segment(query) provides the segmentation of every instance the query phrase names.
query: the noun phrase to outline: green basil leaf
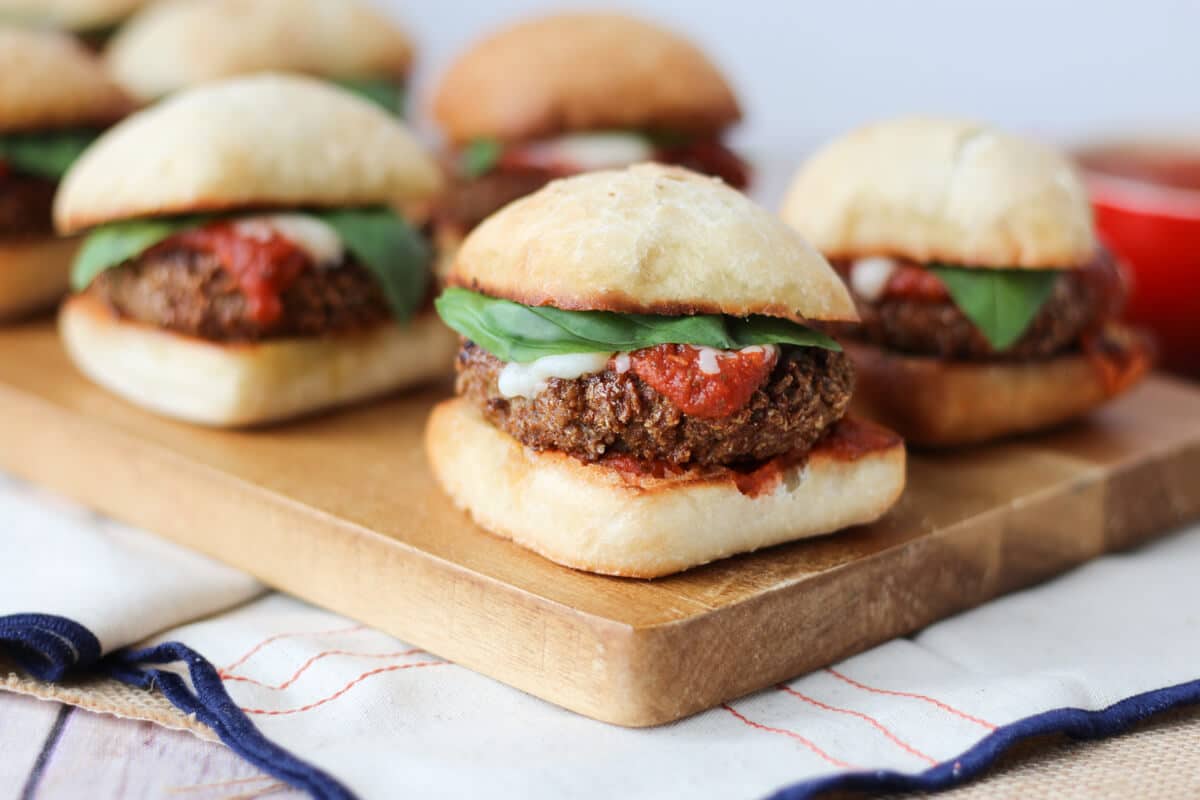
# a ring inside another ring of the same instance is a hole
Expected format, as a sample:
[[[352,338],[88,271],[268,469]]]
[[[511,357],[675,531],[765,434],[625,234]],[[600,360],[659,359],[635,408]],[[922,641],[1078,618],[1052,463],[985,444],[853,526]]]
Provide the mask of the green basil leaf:
[[[1019,340],[1050,296],[1061,272],[1050,270],[1033,270],[966,268],[932,264],[928,267],[944,283],[956,305],[976,326],[996,351],[1005,350]]]
[[[488,173],[495,167],[499,160],[504,148],[502,143],[493,139],[476,139],[466,146],[460,154],[459,159],[460,170],[464,176],[470,179],[476,179]]]
[[[395,116],[403,117],[406,95],[404,86],[396,81],[385,78],[354,78],[350,79],[339,79],[333,82],[350,92],[355,94],[376,104]]]
[[[76,291],[84,291],[98,275],[135,257],[177,232],[202,225],[212,218],[204,216],[189,216],[174,218],[132,220],[109,223],[91,231],[83,243],[73,263],[71,278],[72,288]]]
[[[836,342],[820,333],[786,320],[756,316],[744,319],[716,315],[664,316],[593,311],[568,311],[551,307],[532,307],[459,288],[449,288],[436,300],[437,311],[448,326],[505,362],[526,363],[545,356],[573,353],[631,351],[662,344],[689,344],[730,350],[759,344],[790,344],[840,350]]]
[[[728,318],[728,325],[738,348],[756,345],[783,344],[820,348],[835,351],[841,351],[841,347],[834,339],[819,331],[780,318],[761,316],[754,316],[747,318]]]
[[[98,136],[98,132],[91,130],[69,130],[48,132],[0,134],[0,160],[7,161],[18,171],[57,181],[64,175],[75,161]]]
[[[430,276],[431,250],[420,234],[391,210],[383,207],[367,209],[347,209],[306,212],[334,227],[345,246],[382,285],[394,317],[401,322],[408,320],[419,310],[426,297]]]

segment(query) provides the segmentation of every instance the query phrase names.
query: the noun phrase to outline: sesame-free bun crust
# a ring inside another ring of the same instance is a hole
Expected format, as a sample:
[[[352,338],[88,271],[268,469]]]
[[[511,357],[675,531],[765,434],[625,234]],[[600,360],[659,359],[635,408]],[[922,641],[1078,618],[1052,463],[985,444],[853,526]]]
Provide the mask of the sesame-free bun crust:
[[[698,133],[719,131],[741,118],[737,100],[717,68],[691,43],[668,30],[628,16],[600,13],[571,13],[523,22],[493,34],[463,54],[445,74],[433,99],[433,115],[449,139],[459,144],[475,138],[519,140],[550,136],[569,131],[620,129],[654,129]]]
[[[410,69],[413,55],[411,40],[386,15],[357,0],[174,0],[151,5],[126,24],[110,43],[105,54],[113,74],[134,95],[147,100],[205,82],[234,76],[271,71],[300,72],[333,79],[378,77],[402,79]]]
[[[562,565],[592,572],[642,578],[663,576],[735,554],[831,532],[878,519],[897,501],[905,482],[905,452],[899,438],[885,431],[877,446],[850,457],[819,445],[803,463],[789,466],[767,490],[754,496],[740,492],[731,473],[709,477],[659,478],[632,476],[603,465],[587,465],[561,452],[534,452],[486,422],[474,408],[458,397],[434,407],[426,430],[426,450],[436,478],[457,506],[467,511],[481,527],[530,549]]]
[[[99,385],[136,404],[163,415],[206,426],[239,427],[269,423],[359,401],[447,374],[459,341],[431,312],[400,325],[388,322],[364,332],[339,336],[289,339],[252,344],[225,344],[181,336],[158,328],[120,319],[101,302],[85,294],[70,298],[59,313],[59,329],[69,355],[80,370]]]
[[[912,445],[943,447],[976,444],[1007,436],[1041,430],[1081,417],[1133,386],[1144,376],[1152,360],[1148,346],[1141,337],[1126,330],[1118,330],[1116,340],[1127,363],[1116,382],[1107,380],[1093,361],[1084,355],[1068,354],[1044,361],[983,363],[949,361],[930,357],[905,356],[868,345],[842,342],[855,365],[856,385],[851,408],[896,430]]]
[[[973,267],[1063,269],[1081,267],[1090,260],[1097,246],[1086,186],[1067,159],[1047,146],[970,122],[913,117],[863,127],[827,145],[800,168],[781,209],[782,216],[830,259],[879,255]]]
[[[55,205],[56,222],[61,232],[72,232],[114,220],[254,207],[332,207],[377,205],[425,198],[440,187],[440,172],[413,135],[380,107],[318,80],[299,76],[265,75],[234,79],[183,92],[122,122],[100,138],[76,163],[63,180]]]
[[[33,131],[81,126],[86,127],[106,126],[128,113],[132,106],[131,101],[106,74],[100,61],[75,39],[65,34],[0,26],[0,132]]]
[[[17,318],[48,308],[60,299],[68,291],[70,266],[79,244],[77,240],[46,237],[15,241],[0,242],[0,322]]]
[[[622,170],[594,172],[552,182],[537,192],[512,203],[473,229],[458,252],[448,283],[531,305],[548,305],[571,310],[604,310],[658,314],[720,313],[738,316],[762,314],[798,320],[857,320],[854,303],[840,279],[822,256],[781,221],[721,181],[678,168],[646,163]]]
[[[28,24],[85,32],[105,29],[125,18],[144,4],[147,0],[0,0],[0,21],[15,21]]]

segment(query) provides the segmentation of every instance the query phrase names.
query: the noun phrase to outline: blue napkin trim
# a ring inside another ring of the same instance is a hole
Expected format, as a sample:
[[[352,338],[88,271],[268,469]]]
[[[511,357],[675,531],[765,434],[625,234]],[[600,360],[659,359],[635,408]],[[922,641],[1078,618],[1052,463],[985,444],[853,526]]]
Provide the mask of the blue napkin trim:
[[[333,777],[268,740],[230,698],[214,666],[182,643],[167,643],[141,650],[121,650],[103,659],[99,640],[89,629],[67,618],[41,614],[20,614],[0,617],[0,648],[36,678],[52,682],[62,681],[69,674],[97,668],[126,684],[145,689],[157,687],[173,705],[212,728],[225,745],[264,772],[321,800],[354,800],[354,795]],[[187,667],[192,687],[178,674],[158,667],[181,662]]]
[[[1099,739],[1119,734],[1138,722],[1159,713],[1183,706],[1200,703],[1200,679],[1129,697],[1104,709],[1091,711],[1077,708],[1054,709],[1000,727],[957,758],[939,764],[919,774],[908,774],[885,770],[838,774],[809,780],[786,787],[769,796],[768,800],[806,800],[831,791],[942,791],[959,785],[983,773],[1011,746],[1025,739],[1046,735],[1061,734],[1083,739]]]
[[[12,657],[27,671],[40,680],[54,682],[62,680],[70,670],[90,668],[100,661],[102,653],[98,639],[90,630],[70,619],[44,614],[28,613],[0,617],[0,647]]]
[[[242,757],[263,771],[294,787],[307,791],[315,800],[354,800],[354,795],[330,775],[270,741],[259,731],[229,696],[215,667],[192,649],[178,642],[169,642],[145,649],[119,651],[106,660],[107,673],[122,682],[145,689],[157,687],[172,704],[212,728],[220,740]],[[177,674],[147,665],[165,665],[179,662],[187,666],[191,687]]]
[[[209,661],[182,643],[172,642],[141,650],[122,650],[102,659],[99,641],[88,629],[67,618],[38,614],[22,614],[0,617],[0,649],[17,659],[30,673],[42,680],[59,681],[69,672],[98,667],[124,683],[141,688],[157,687],[172,704],[210,727],[230,749],[266,773],[321,800],[355,800],[355,796],[335,778],[268,740],[230,698],[217,670]],[[1061,733],[1078,738],[1094,739],[1116,735],[1143,719],[1171,709],[1200,702],[1200,679],[1132,696],[1099,711],[1060,707],[1000,727],[958,757],[916,774],[882,770],[834,774],[797,783],[774,792],[767,800],[805,800],[833,790],[901,790],[942,791],[961,784],[983,773],[1012,745],[1032,737]],[[158,667],[179,663],[186,665],[191,686],[178,674]]]

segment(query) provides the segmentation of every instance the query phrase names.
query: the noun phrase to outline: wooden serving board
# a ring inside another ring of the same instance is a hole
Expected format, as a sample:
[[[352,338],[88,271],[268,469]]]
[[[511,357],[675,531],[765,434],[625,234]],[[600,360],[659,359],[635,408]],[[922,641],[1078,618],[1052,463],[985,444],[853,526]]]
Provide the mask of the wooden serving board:
[[[0,467],[250,572],[272,586],[385,630],[430,651],[579,713],[627,726],[665,723],[840,659],[1113,550],[1128,547],[1200,515],[1200,387],[1155,377],[1091,420],[1047,435],[955,454],[910,457],[909,491],[882,523],[807,542],[781,546],[654,581],[600,577],[565,569],[477,529],[442,496],[427,470],[421,442],[424,415],[444,387],[257,432],[206,431],[154,417],[87,383],[68,363],[48,322],[0,331]]]

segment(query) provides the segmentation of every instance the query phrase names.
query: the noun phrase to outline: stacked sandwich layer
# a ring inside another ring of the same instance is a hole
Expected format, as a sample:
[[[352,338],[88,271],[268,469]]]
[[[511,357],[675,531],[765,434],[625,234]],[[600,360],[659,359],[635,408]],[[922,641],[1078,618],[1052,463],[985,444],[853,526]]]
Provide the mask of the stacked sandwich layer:
[[[22,315],[53,303],[66,289],[69,263],[76,244],[55,238],[51,210],[57,184],[72,163],[100,132],[127,112],[131,105],[123,93],[106,77],[98,61],[82,45],[66,35],[0,27],[0,318]]]
[[[669,573],[731,554],[876,519],[895,501],[904,483],[904,448],[891,432],[845,418],[853,381],[849,360],[834,340],[814,329],[813,323],[854,320],[851,298],[826,261],[779,221],[722,182],[677,168],[645,165],[559,180],[493,216],[466,239],[437,306],[444,320],[465,337],[458,359],[458,398],[435,410],[428,432],[429,454],[440,482],[481,524],[566,564],[594,571],[646,577]]]
[[[389,205],[424,199],[439,188],[438,170],[407,131],[377,106],[319,81],[300,77],[262,76],[215,84],[183,94],[128,119],[95,144],[69,174],[56,201],[56,219],[62,233],[89,232],[71,275],[76,292],[60,318],[67,345],[83,370],[104,385],[160,411],[195,422],[222,425],[255,424],[356,400],[435,375],[449,356],[452,340],[429,313],[431,252],[423,237]]]
[[[838,330],[864,346],[853,349],[860,367],[859,403],[916,442],[933,445],[959,445],[1042,428],[1076,417],[1132,385],[1147,369],[1149,354],[1138,336],[1114,324],[1126,292],[1117,264],[1095,239],[1086,189],[1065,158],[1044,146],[970,122],[910,117],[863,128],[827,146],[801,169],[785,202],[782,216],[829,257],[854,294],[862,322]]]

